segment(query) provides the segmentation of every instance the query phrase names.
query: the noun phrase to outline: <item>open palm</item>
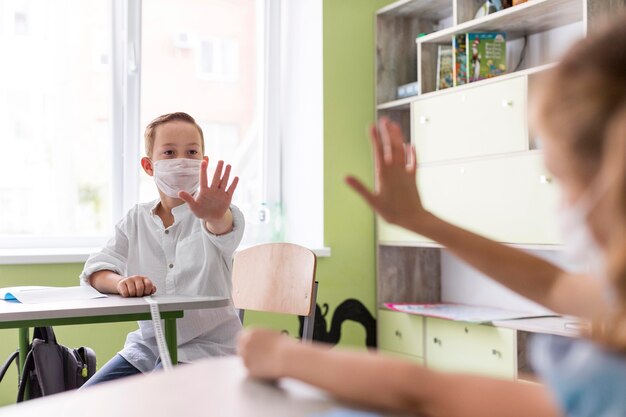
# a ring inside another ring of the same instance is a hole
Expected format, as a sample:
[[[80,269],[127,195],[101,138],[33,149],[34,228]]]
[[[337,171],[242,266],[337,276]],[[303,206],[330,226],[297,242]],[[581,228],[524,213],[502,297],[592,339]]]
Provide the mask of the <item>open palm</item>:
[[[222,219],[229,209],[233,195],[238,183],[239,178],[236,176],[228,187],[228,183],[231,170],[231,166],[227,164],[224,170],[224,161],[219,161],[214,173],[211,185],[209,187],[207,175],[208,161],[206,159],[202,161],[200,172],[200,185],[197,193],[195,197],[186,192],[181,191],[178,196],[187,203],[195,216],[206,221],[213,221]]]
[[[357,178],[350,176],[346,177],[346,182],[367,201],[372,208],[387,221],[408,228],[413,227],[415,217],[425,212],[416,186],[416,173],[417,167],[415,149],[405,143],[403,134],[399,125],[383,117],[378,126],[373,126],[371,130],[371,139],[374,152],[376,184],[376,190],[372,192]]]

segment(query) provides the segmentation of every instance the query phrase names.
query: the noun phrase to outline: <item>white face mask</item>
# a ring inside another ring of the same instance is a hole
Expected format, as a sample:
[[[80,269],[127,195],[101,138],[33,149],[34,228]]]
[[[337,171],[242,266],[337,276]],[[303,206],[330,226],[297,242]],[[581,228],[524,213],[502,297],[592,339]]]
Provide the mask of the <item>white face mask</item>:
[[[178,193],[181,191],[185,191],[191,195],[195,194],[199,186],[199,177],[202,160],[182,158],[166,159],[153,162],[154,178],[157,187],[166,195],[173,198],[179,198]]]
[[[586,268],[586,272],[597,278],[604,278],[605,273],[604,258],[604,252],[594,237],[592,232],[587,222],[588,217],[597,202],[596,193],[592,194],[588,190],[573,204],[562,203],[558,213],[557,220],[564,246],[564,253],[565,261],[570,265]]]

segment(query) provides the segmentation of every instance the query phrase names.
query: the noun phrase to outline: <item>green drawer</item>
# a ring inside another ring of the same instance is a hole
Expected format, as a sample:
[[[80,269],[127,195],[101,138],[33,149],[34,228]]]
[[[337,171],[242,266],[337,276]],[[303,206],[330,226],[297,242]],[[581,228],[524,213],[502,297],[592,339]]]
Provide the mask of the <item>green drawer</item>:
[[[424,317],[385,310],[378,310],[378,346],[380,350],[388,351],[405,354],[418,357],[424,357]]]
[[[512,380],[516,377],[516,366],[517,354],[515,331],[511,329],[505,329],[484,325],[480,325],[430,318],[426,318],[426,363],[429,368],[454,372],[466,372],[492,376]]]

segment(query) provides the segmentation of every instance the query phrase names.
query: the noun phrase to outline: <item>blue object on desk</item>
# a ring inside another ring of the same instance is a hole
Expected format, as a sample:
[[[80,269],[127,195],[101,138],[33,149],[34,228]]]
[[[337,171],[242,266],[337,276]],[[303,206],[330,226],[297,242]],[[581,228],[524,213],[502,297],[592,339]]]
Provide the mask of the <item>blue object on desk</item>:
[[[309,417],[381,417],[381,415],[376,413],[347,409],[341,409],[337,408],[325,413],[319,414],[318,413],[310,415]]]

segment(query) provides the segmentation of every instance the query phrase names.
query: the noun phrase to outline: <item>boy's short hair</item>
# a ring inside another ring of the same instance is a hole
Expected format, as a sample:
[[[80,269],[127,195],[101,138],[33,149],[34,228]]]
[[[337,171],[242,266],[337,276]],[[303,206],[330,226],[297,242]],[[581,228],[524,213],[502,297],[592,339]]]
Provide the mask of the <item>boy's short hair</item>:
[[[145,149],[147,157],[152,157],[152,153],[154,145],[156,128],[163,124],[174,121],[183,121],[194,125],[198,129],[201,139],[202,154],[204,154],[205,149],[203,133],[202,129],[196,122],[194,118],[188,114],[183,112],[174,112],[159,116],[150,122],[147,126],[144,133],[145,143]]]

